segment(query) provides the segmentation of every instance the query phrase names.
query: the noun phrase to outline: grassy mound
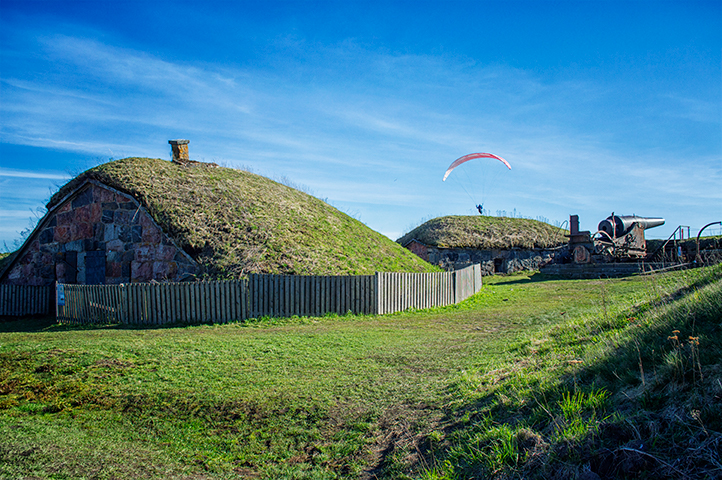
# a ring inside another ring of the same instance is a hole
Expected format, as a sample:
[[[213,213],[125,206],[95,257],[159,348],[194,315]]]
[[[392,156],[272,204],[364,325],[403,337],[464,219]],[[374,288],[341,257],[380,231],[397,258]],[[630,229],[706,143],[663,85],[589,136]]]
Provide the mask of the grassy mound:
[[[427,245],[445,248],[472,248],[487,249],[496,248],[501,249],[516,248],[546,248],[558,246],[566,243],[565,231],[540,221],[530,219],[481,216],[446,216],[429,220],[397,240],[402,245],[413,239],[417,240]]]
[[[249,172],[203,164],[185,167],[164,160],[145,158],[128,158],[107,163],[86,171],[63,187],[49,202],[49,208],[87,178],[95,179],[130,194],[139,201],[170,236],[205,268],[206,273],[216,277],[235,277],[249,273],[313,274],[370,274],[376,271],[435,271],[433,267],[385,237],[315,197]]]

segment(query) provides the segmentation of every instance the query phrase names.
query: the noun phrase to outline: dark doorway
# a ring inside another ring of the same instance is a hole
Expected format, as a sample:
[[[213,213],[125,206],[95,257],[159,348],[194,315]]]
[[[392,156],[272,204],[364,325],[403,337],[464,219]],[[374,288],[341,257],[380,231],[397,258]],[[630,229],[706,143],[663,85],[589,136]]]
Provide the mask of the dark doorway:
[[[494,272],[497,273],[505,273],[505,263],[503,258],[497,258],[495,259],[494,260]]]
[[[65,265],[65,274],[63,279],[60,279],[62,283],[75,284],[77,281],[77,252],[73,251],[63,253],[61,259]]]
[[[105,251],[87,251],[85,258],[85,265],[86,279],[85,284],[90,285],[105,284],[105,272],[106,262]]]

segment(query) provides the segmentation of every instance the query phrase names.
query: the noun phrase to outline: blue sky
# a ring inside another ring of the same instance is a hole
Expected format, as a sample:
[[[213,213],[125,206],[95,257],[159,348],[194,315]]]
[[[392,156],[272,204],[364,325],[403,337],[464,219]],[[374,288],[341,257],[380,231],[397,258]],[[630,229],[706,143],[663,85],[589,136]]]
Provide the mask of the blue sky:
[[[248,169],[271,178],[285,178],[393,239],[427,219],[444,215],[473,215],[479,202],[488,210],[561,222],[578,213],[582,229],[593,230],[610,213],[665,217],[667,224],[647,232],[648,238],[665,238],[679,225],[690,225],[693,236],[705,223],[722,220],[722,2],[643,1],[365,2],[339,1],[250,2],[0,1],[0,245],[12,245],[39,214],[50,195],[73,175],[110,159],[137,156],[170,158],[169,139],[190,138],[190,158]],[[467,163],[442,182],[443,172],[454,159],[472,152],[492,152],[511,162],[512,171],[488,159]]]

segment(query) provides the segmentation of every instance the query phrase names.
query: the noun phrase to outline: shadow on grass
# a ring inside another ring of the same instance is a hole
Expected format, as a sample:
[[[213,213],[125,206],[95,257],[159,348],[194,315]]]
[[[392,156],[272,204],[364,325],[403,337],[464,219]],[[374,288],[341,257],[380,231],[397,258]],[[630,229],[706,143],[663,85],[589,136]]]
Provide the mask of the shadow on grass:
[[[542,274],[537,272],[530,275],[519,278],[519,274],[512,274],[507,277],[503,276],[498,276],[493,280],[493,285],[505,285],[528,284],[556,280],[565,280],[561,277]]]
[[[0,333],[27,333],[50,332],[76,331],[97,330],[156,330],[191,327],[203,325],[214,325],[210,323],[182,323],[178,322],[174,323],[156,324],[117,324],[99,323],[77,324],[64,324],[58,323],[55,317],[46,315],[42,316],[36,315],[37,316],[13,317],[0,317]]]

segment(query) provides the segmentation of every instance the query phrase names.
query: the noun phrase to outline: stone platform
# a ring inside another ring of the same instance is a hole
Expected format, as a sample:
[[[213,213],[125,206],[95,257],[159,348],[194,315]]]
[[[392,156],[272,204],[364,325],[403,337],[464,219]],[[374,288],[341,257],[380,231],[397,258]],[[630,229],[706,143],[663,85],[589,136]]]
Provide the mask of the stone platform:
[[[627,276],[647,272],[664,269],[674,268],[676,266],[662,263],[631,262],[629,263],[600,263],[578,264],[574,263],[562,264],[552,264],[545,266],[540,269],[540,273],[548,275],[555,275],[567,278],[578,279],[607,278]],[[683,267],[683,265],[676,265],[678,267]]]

